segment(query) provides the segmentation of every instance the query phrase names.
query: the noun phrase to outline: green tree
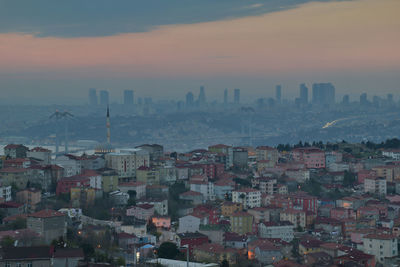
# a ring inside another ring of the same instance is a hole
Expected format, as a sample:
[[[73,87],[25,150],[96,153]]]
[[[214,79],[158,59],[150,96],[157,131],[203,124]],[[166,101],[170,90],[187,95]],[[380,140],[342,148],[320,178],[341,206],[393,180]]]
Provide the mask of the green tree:
[[[13,247],[14,245],[15,240],[11,237],[9,236],[4,237],[1,241],[0,244],[2,248],[9,247]]]
[[[345,171],[344,176],[343,185],[346,187],[353,186],[356,181],[356,175],[354,173],[347,171]]]
[[[160,258],[173,259],[179,254],[179,251],[176,245],[177,244],[175,244],[171,242],[165,242],[161,244],[158,250],[158,255]]]
[[[220,267],[229,267],[229,262],[225,259],[221,262]]]

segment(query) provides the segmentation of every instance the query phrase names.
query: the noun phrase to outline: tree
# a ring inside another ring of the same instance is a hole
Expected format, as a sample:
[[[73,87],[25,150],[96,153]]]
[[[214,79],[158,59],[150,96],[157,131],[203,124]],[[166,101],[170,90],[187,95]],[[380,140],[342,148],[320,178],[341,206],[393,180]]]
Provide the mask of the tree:
[[[158,254],[160,258],[173,259],[179,254],[179,251],[176,245],[177,244],[175,244],[171,242],[165,242],[161,244],[158,250]]]
[[[13,247],[15,242],[15,241],[12,237],[8,236],[4,237],[1,241],[0,244],[2,248],[9,247]]]
[[[225,259],[221,262],[220,267],[229,267],[229,262]]]
[[[353,186],[356,180],[356,176],[355,174],[348,171],[345,171],[344,176],[343,185],[346,187]]]

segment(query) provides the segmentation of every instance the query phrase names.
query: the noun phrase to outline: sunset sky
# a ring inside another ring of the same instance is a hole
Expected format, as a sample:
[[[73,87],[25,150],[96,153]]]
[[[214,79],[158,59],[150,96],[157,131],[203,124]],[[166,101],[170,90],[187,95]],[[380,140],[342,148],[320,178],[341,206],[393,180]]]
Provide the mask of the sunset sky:
[[[199,85],[205,85],[207,96],[221,100],[223,88],[240,88],[244,99],[273,96],[274,84],[283,84],[283,97],[292,98],[298,95],[298,83],[331,82],[336,86],[338,98],[345,93],[351,94],[354,100],[361,92],[380,95],[391,93],[400,94],[400,0],[311,1],[240,1],[234,0],[208,1],[105,1],[65,1],[59,6],[48,0],[26,1],[0,0],[0,100],[24,102],[30,97],[34,103],[67,103],[81,98],[80,102],[85,102],[88,88],[109,89],[112,101],[121,101],[123,89],[134,89],[137,96],[152,96],[156,98],[183,99],[186,92],[192,90],[197,96]]]

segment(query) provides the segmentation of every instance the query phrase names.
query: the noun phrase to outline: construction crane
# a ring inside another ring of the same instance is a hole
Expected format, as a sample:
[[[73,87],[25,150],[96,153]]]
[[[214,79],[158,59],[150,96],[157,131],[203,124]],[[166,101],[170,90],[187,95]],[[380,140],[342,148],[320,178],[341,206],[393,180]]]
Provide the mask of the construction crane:
[[[48,118],[51,119],[55,119],[56,123],[56,154],[60,153],[59,152],[59,146],[60,142],[59,137],[60,137],[59,130],[60,132],[59,125],[59,121],[63,119],[65,123],[65,141],[65,153],[68,153],[68,117],[75,117],[70,113],[66,111],[62,112],[61,112],[58,110],[57,110]]]

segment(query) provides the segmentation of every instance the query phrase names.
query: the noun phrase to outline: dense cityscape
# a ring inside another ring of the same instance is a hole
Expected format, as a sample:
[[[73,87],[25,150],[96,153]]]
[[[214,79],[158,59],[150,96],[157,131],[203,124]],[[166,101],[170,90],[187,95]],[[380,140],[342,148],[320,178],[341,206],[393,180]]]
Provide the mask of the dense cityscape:
[[[50,262],[56,266],[188,266],[294,266],[398,266],[398,244],[400,233],[400,139],[389,139],[380,143],[368,141],[358,143],[307,141],[294,144],[280,144],[276,146],[234,146],[223,144],[210,145],[206,148],[182,152],[166,151],[160,144],[146,144],[118,149],[113,147],[109,107],[103,124],[105,142],[96,146],[94,151],[67,153],[61,151],[57,141],[56,152],[42,147],[30,147],[20,144],[6,144],[0,162],[1,197],[0,210],[1,221],[0,236],[2,255],[0,262],[17,266],[49,266]]]
[[[400,267],[400,0],[153,0],[149,1],[111,0],[0,0],[0,267]]]

